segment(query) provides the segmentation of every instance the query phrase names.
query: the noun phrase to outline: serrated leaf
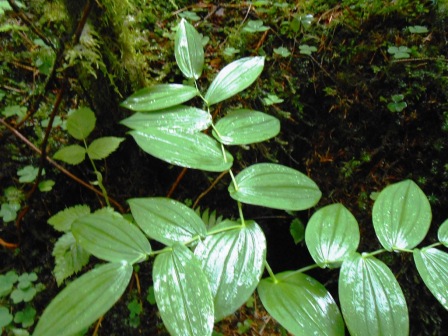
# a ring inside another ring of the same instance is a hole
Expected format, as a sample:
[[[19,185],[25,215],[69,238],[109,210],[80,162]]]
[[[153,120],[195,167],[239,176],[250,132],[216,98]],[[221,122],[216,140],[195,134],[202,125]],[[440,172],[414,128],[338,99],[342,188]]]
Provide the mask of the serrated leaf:
[[[344,335],[344,324],[339,310],[333,298],[323,285],[310,276],[300,273],[288,271],[280,273],[275,275],[276,281],[271,278],[262,279],[258,287],[258,293],[263,304],[269,314],[291,333],[295,335]]]
[[[207,129],[211,125],[212,121],[210,113],[200,109],[193,107],[181,105],[178,105],[173,107],[158,111],[154,111],[149,113],[137,113],[121,121],[120,123],[132,129],[140,129],[159,128],[165,130],[172,130],[176,131],[179,130],[188,133],[193,133]]]
[[[19,176],[19,182],[22,183],[29,183],[34,181],[38,174],[39,168],[35,167],[31,165],[28,165],[17,171],[17,175]]]
[[[373,257],[363,257],[358,253],[355,253],[345,258],[342,265],[339,278],[339,295],[342,312],[348,329],[352,336],[361,335],[382,335],[407,336],[409,333],[409,319],[407,307],[405,299],[401,289],[394,275],[388,267],[381,261]]]
[[[154,262],[153,275],[154,289],[156,301],[163,321],[170,334],[182,336],[193,335],[211,335],[214,321],[213,302],[207,278],[201,268],[199,262],[188,248],[182,245],[175,244],[170,252],[164,253],[157,256]]]
[[[424,248],[422,249],[414,249],[413,254],[415,263],[418,271],[424,282],[436,299],[448,310],[448,253],[439,250],[435,248]]]
[[[165,130],[150,128],[152,129],[136,130],[129,132],[140,147],[146,152],[160,159],[169,163],[184,167],[204,170],[208,171],[219,172],[227,170],[232,166],[233,158],[229,152],[225,151],[223,156],[223,151],[219,143],[208,135],[202,133],[172,132]]]
[[[321,193],[318,187],[312,180],[302,173],[293,169],[279,164],[263,163],[259,163],[246,168],[235,177],[237,188],[232,183],[229,187],[230,196],[236,200],[244,203],[286,210],[302,210],[310,208],[318,202],[321,196]]]
[[[43,313],[34,331],[33,336],[46,336],[50,335],[69,336],[77,333],[86,328],[107,312],[123,294],[130,281],[132,275],[133,269],[131,265],[127,263],[109,263],[100,266],[90,271],[71,283],[52,300]]]
[[[73,137],[78,140],[83,140],[87,138],[93,130],[96,122],[96,118],[94,112],[90,109],[86,107],[78,109],[71,113],[67,119],[66,126],[68,133]]]
[[[198,95],[197,89],[191,86],[178,84],[160,84],[154,86],[142,89],[134,93],[123,102],[120,105],[124,107],[137,112],[145,112],[161,110],[178,105],[187,101]]]
[[[64,147],[56,152],[53,157],[55,159],[60,160],[69,164],[76,165],[84,161],[86,152],[86,148],[79,146],[81,145],[70,145],[65,147]]]
[[[65,209],[61,211],[49,218],[47,222],[56,230],[61,232],[65,232],[71,229],[72,224],[76,219],[89,214],[90,212],[90,207],[87,205],[77,205]]]
[[[200,35],[193,26],[184,19],[183,18],[177,27],[175,42],[175,57],[178,65],[185,77],[190,78],[198,79],[201,75],[204,63],[204,53],[202,43],[202,39]]]
[[[216,123],[213,134],[217,140],[226,145],[239,145],[250,144],[264,141],[274,137],[280,132],[280,123],[278,119],[262,112],[243,109],[238,109],[230,112]]]
[[[330,267],[339,267],[345,257],[351,253],[356,251],[358,247],[360,239],[360,234],[358,224],[355,218],[348,209],[341,204],[331,204],[320,209],[312,215],[306,227],[305,236],[306,245],[313,259],[321,268]]]
[[[373,223],[376,234],[380,242],[385,249],[391,251],[398,249],[412,249],[422,241],[427,233],[432,219],[431,208],[428,199],[420,188],[412,180],[406,180],[390,185],[381,191],[376,200],[373,207],[372,214]]]
[[[441,224],[441,225],[438,230],[438,238],[441,243],[447,247],[448,247],[448,219]]]
[[[198,244],[195,250],[195,254],[200,261],[211,286],[211,291],[214,298],[215,314],[215,320],[219,320],[231,314],[247,301],[255,289],[263,272],[266,255],[266,240],[262,230],[254,221],[246,221],[244,228],[240,223],[228,220],[226,220],[213,228],[212,231],[224,231],[219,233],[210,235],[201,243]],[[225,230],[232,227],[236,228],[232,230]]]
[[[264,64],[264,57],[245,57],[247,58],[242,58],[231,63],[224,67],[217,75],[211,84],[204,98],[208,105],[210,106],[231,97],[247,88],[249,86],[256,80],[263,70]]]
[[[92,160],[99,160],[104,159],[107,157],[118,148],[120,144],[125,138],[111,137],[103,137],[94,140],[90,144],[87,149],[87,153]]]
[[[137,224],[147,236],[164,244],[170,246],[177,242],[181,243],[189,241],[194,237],[199,236],[204,237],[206,233],[205,225],[200,217],[191,209],[179,202],[168,198],[156,197],[152,198],[134,198],[128,200],[132,214]]]
[[[148,240],[139,229],[117,213],[98,212],[76,219],[72,226],[72,231],[75,238],[82,247],[89,252],[99,258],[111,262],[126,262],[132,264],[140,262],[146,259],[151,252],[151,248]]]
[[[52,254],[55,259],[55,267],[53,272],[57,282],[58,286],[60,286],[66,278],[80,271],[89,261],[90,254],[79,245],[71,232],[67,232],[57,240],[54,246]]]

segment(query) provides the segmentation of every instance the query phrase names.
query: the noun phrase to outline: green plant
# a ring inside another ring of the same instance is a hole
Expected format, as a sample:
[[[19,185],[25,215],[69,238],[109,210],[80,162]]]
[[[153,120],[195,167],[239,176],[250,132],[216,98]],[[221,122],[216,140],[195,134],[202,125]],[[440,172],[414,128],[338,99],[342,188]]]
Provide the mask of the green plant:
[[[28,329],[34,324],[35,320],[36,310],[33,308],[32,301],[38,292],[42,291],[45,287],[40,283],[35,283],[38,278],[36,273],[23,273],[19,276],[15,271],[10,271],[5,274],[0,275],[0,327],[8,335],[29,335]]]
[[[321,193],[316,184],[304,174],[283,165],[268,163],[259,163],[246,167],[234,175],[234,160],[226,146],[251,144],[275,137],[281,128],[277,119],[264,113],[247,109],[229,110],[225,116],[216,121],[212,120],[212,106],[234,96],[255,82],[264,67],[264,57],[248,57],[234,61],[221,70],[203,94],[199,82],[204,64],[204,55],[200,34],[188,23],[182,19],[176,32],[175,45],[176,62],[186,78],[193,82],[194,86],[179,84],[161,84],[138,91],[123,102],[123,106],[135,112],[132,116],[122,121],[140,148],[146,152],[171,164],[212,172],[228,172],[231,180],[228,190],[237,205],[239,220],[226,219],[209,228],[197,213],[182,203],[172,199],[159,197],[132,198],[128,200],[133,222],[108,208],[91,213],[89,209],[83,209],[66,221],[55,221],[72,234],[74,242],[89,253],[106,262],[89,271],[72,282],[56,296],[44,312],[33,335],[71,335],[83,330],[110,309],[126,290],[131,278],[134,265],[155,256],[152,274],[155,300],[166,327],[172,335],[211,335],[214,322],[231,314],[249,299],[256,288],[263,304],[270,314],[293,334],[344,334],[343,315],[350,333],[357,335],[369,330],[378,335],[406,335],[409,327],[406,302],[395,278],[386,265],[374,257],[386,251],[413,253],[418,270],[427,286],[446,308],[448,254],[435,248],[441,244],[448,245],[448,224],[444,222],[439,231],[439,243],[420,249],[415,248],[427,234],[431,220],[431,210],[428,200],[416,184],[408,180],[387,187],[378,195],[373,210],[373,221],[376,234],[384,248],[373,253],[357,253],[360,235],[356,219],[342,204],[333,204],[320,209],[312,216],[305,230],[305,242],[316,264],[297,270],[274,274],[266,260],[266,241],[262,230],[256,221],[244,218],[243,203],[290,211],[308,210],[319,202]],[[342,315],[335,301],[323,285],[303,272],[318,267],[341,268],[339,286]],[[203,101],[203,109],[182,104],[196,97]],[[149,238],[167,246],[159,250],[152,250]],[[211,127],[211,136],[201,132]],[[265,269],[269,278],[260,279]],[[251,327],[243,323],[240,330]],[[82,150],[89,152],[86,144]]]
[[[404,100],[404,95],[400,94],[395,94],[397,95],[392,95],[391,98],[392,102],[391,102],[387,104],[387,108],[392,112],[400,112],[407,107],[407,103]]]

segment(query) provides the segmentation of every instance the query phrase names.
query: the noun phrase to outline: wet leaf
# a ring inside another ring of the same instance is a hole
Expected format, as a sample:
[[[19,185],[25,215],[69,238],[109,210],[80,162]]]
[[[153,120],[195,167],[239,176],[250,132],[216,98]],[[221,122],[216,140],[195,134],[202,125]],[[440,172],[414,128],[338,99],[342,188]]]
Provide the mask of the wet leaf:
[[[276,136],[280,131],[280,123],[278,119],[262,112],[243,109],[239,109],[230,112],[216,123],[213,134],[217,140],[226,145],[239,145],[250,144],[264,141]]]
[[[237,189],[232,182],[229,188],[230,196],[236,200],[244,203],[286,210],[302,210],[307,209],[315,205],[319,200],[321,196],[321,192],[315,183],[305,175],[298,171],[282,165],[267,163],[260,163],[247,167],[236,176]]]
[[[258,288],[258,292],[263,305],[271,316],[275,319],[291,333],[295,335],[344,335],[344,324],[339,310],[333,298],[323,285],[311,277],[302,273],[292,272],[291,271],[280,273],[275,275],[277,281],[273,281],[272,277],[261,280]]]
[[[189,133],[164,130],[151,128],[149,129],[129,131],[139,146],[146,152],[162,160],[172,164],[184,167],[204,170],[208,171],[219,172],[227,170],[232,166],[233,158],[229,152],[225,151],[225,158],[223,152],[219,143],[208,135],[201,133]]]
[[[447,253],[435,248],[425,248],[421,249],[414,249],[413,256],[418,271],[424,282],[436,299],[448,310],[448,253]]]
[[[109,263],[100,266],[90,271],[72,282],[52,300],[43,313],[34,331],[33,336],[46,336],[51,335],[66,336],[70,336],[78,333],[89,326],[108,311],[122,295],[128,285],[132,275],[133,269],[131,265],[127,263]]]
[[[98,258],[112,262],[126,262],[132,264],[145,260],[151,252],[151,248],[148,240],[140,230],[120,215],[116,213],[108,212],[99,212],[87,215],[75,220],[72,226],[72,232],[78,243],[86,250]]]
[[[210,106],[231,97],[247,88],[249,86],[256,80],[263,70],[264,64],[264,57],[248,57],[246,58],[242,58],[231,63],[224,67],[217,75],[215,79],[214,79],[204,97],[206,102]]]
[[[134,198],[128,200],[132,214],[137,224],[147,236],[164,244],[170,246],[177,242],[181,243],[189,241],[194,237],[199,236],[204,237],[206,234],[206,228],[201,218],[191,209],[182,203],[168,198],[156,197],[152,198]]]
[[[162,110],[148,113],[137,113],[121,121],[122,124],[132,129],[140,129],[159,128],[165,130],[170,130],[175,131],[179,130],[186,133],[193,133],[207,129],[212,123],[211,115],[207,112],[198,108],[181,105]]]
[[[197,89],[191,86],[178,84],[161,84],[141,89],[133,94],[120,104],[121,106],[137,112],[144,112],[155,111],[164,109],[181,104],[195,97],[198,93]]]
[[[202,39],[200,35],[193,26],[184,19],[183,18],[177,27],[175,42],[175,57],[178,65],[185,77],[190,78],[198,79],[201,75],[204,63],[204,53],[202,43]]]
[[[439,241],[447,247],[448,247],[448,219],[446,220],[445,220],[439,228],[438,231],[438,237]]]
[[[372,216],[374,228],[380,242],[384,248],[390,251],[398,249],[412,249],[422,241],[427,233],[432,219],[431,208],[428,199],[420,188],[412,180],[406,180],[390,185],[380,192],[374,204],[372,212]]]
[[[310,219],[307,225],[305,233],[305,238],[306,244],[311,255],[314,260],[321,268],[328,267],[339,267],[345,257],[351,253],[356,251],[360,240],[360,236],[358,224],[355,218],[348,209],[341,204],[333,204],[324,207],[315,212]]]
[[[213,300],[210,290],[207,278],[202,270],[199,262],[188,248],[183,245],[175,244],[172,251],[158,255],[154,261],[153,276],[155,298],[163,321],[170,334],[182,336],[193,335],[211,335],[214,321]]]
[[[226,220],[213,228],[212,231],[219,231],[231,228],[233,229],[210,235],[201,243],[195,248],[195,254],[200,261],[211,286],[211,291],[214,298],[215,312],[215,320],[219,320],[231,314],[246,302],[252,294],[256,287],[263,271],[266,254],[266,240],[260,227],[253,221],[246,221],[246,225],[243,228],[240,223],[228,220]]]
[[[373,257],[363,257],[358,253],[355,253],[344,259],[340,272],[339,283],[339,295],[342,311],[348,330],[352,336],[360,335],[382,335],[407,336],[409,333],[409,319],[407,307],[405,299],[401,289],[394,275],[388,267],[381,261]]]
[[[76,205],[71,207],[70,207],[58,212],[58,213],[49,218],[47,222],[56,230],[61,232],[65,232],[70,230],[73,222],[77,219],[90,213],[90,207],[87,205]]]

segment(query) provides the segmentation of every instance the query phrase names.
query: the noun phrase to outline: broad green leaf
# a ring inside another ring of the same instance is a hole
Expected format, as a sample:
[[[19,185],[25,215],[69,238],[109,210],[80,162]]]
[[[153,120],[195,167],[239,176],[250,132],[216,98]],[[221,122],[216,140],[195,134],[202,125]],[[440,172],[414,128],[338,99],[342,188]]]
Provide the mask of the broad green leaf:
[[[352,336],[360,335],[365,336],[378,336],[382,335],[407,336],[409,333],[409,319],[407,307],[405,299],[401,289],[394,275],[388,267],[381,261],[373,257],[363,257],[358,253],[355,253],[345,258],[342,265],[339,278],[339,295],[342,312],[348,329]]]
[[[99,160],[104,159],[107,157],[118,148],[120,144],[124,139],[124,138],[113,137],[111,136],[109,137],[103,137],[96,139],[89,145],[87,149],[87,153],[92,160]]]
[[[225,158],[222,149],[218,142],[209,136],[203,133],[171,132],[167,130],[156,129],[133,130],[129,132],[133,137],[139,146],[146,152],[160,159],[172,164],[184,167],[204,170],[207,171],[219,172],[227,170],[232,166],[233,158],[229,152],[225,151]]]
[[[448,253],[447,253],[435,248],[424,248],[422,249],[414,249],[413,254],[415,263],[418,271],[424,282],[436,299],[448,310]]]
[[[262,230],[254,221],[246,221],[244,228],[240,223],[228,220],[226,220],[213,228],[212,231],[222,232],[215,234],[209,235],[203,242],[198,244],[195,250],[195,254],[201,262],[204,271],[208,278],[214,299],[215,311],[215,320],[219,320],[231,314],[247,301],[255,289],[263,272],[266,253],[266,240]],[[233,227],[236,229],[230,230],[225,230]]]
[[[355,252],[358,247],[360,239],[360,234],[358,224],[355,218],[348,209],[341,204],[332,204],[322,208],[312,215],[306,227],[305,236],[306,244],[311,255],[314,260],[321,268],[330,267],[340,267],[343,260],[348,254]]]
[[[197,89],[191,86],[179,84],[160,84],[145,88],[142,89],[133,94],[120,104],[121,106],[137,112],[143,112],[156,111],[178,105],[189,100],[198,95]]]
[[[79,146],[81,145],[71,145],[64,147],[56,152],[53,157],[54,159],[59,160],[60,160],[69,164],[76,165],[84,161],[86,152],[86,148]]]
[[[198,79],[201,75],[204,63],[204,53],[202,43],[202,39],[200,35],[193,26],[184,19],[183,18],[177,27],[175,42],[175,57],[178,65],[185,77],[190,78]]]
[[[260,163],[247,167],[236,176],[237,189],[232,182],[229,188],[230,196],[236,200],[244,203],[286,210],[302,210],[310,208],[318,202],[321,196],[321,193],[318,187],[312,180],[302,173],[291,168],[282,165],[267,163]]]
[[[132,275],[133,269],[131,265],[127,263],[109,263],[100,266],[90,271],[71,283],[53,299],[42,315],[34,331],[33,336],[46,336],[50,335],[69,336],[77,333],[86,328],[107,312],[123,294],[130,281]]]
[[[333,298],[323,285],[311,277],[302,273],[287,271],[275,275],[276,281],[271,278],[266,278],[261,280],[257,290],[261,301],[269,314],[291,333],[295,335],[344,335],[344,324],[339,309]]]
[[[47,222],[56,230],[61,232],[65,232],[70,230],[73,222],[77,219],[90,213],[90,207],[87,205],[77,205],[65,209],[60,211],[56,214],[49,218]]]
[[[155,298],[163,321],[170,334],[182,336],[192,335],[201,336],[211,335],[214,321],[213,300],[207,278],[202,270],[199,262],[188,248],[183,245],[177,244],[173,246],[172,251],[158,255],[154,261],[153,276]]]
[[[58,239],[54,245],[52,254],[55,259],[55,265],[53,273],[56,279],[58,286],[60,286],[66,278],[80,271],[89,261],[90,253],[84,250],[76,240],[71,232],[67,232]]]
[[[380,192],[374,204],[372,212],[372,216],[374,228],[380,242],[385,249],[391,251],[399,249],[412,249],[422,241],[427,233],[432,219],[431,208],[428,199],[420,188],[412,180],[405,180],[400,182],[390,185]]]
[[[445,220],[439,228],[438,231],[438,237],[439,241],[447,247],[448,247],[448,219],[446,220]]]
[[[152,250],[148,240],[140,230],[120,215],[116,213],[108,212],[99,212],[87,215],[75,220],[72,226],[72,232],[78,243],[86,250],[97,257],[104,260],[112,262],[126,262],[133,264],[145,260]]]
[[[94,113],[90,108],[84,107],[76,110],[70,114],[67,120],[66,125],[67,130],[69,134],[78,140],[83,140],[87,138],[93,130],[96,122],[96,118]]]
[[[278,119],[267,114],[257,111],[253,111],[245,109],[240,109],[232,111],[218,121],[215,126],[213,134],[217,140],[226,145],[241,145],[255,143],[267,140],[277,135],[280,130],[280,123]]]
[[[166,130],[179,130],[188,133],[195,133],[206,129],[211,125],[212,121],[210,113],[197,108],[182,105],[178,105],[173,107],[166,109],[149,113],[137,113],[121,121],[122,124],[132,129],[141,129],[158,128]]]
[[[170,246],[177,242],[182,243],[189,241],[194,237],[199,236],[204,237],[206,233],[205,225],[200,217],[191,209],[182,203],[168,198],[156,197],[152,198],[134,198],[128,200],[132,214],[137,224],[147,236],[164,244]]]
[[[256,80],[263,70],[264,64],[264,57],[246,57],[233,62],[224,67],[217,75],[211,84],[204,98],[208,105],[210,106],[231,97],[247,88],[249,86]]]

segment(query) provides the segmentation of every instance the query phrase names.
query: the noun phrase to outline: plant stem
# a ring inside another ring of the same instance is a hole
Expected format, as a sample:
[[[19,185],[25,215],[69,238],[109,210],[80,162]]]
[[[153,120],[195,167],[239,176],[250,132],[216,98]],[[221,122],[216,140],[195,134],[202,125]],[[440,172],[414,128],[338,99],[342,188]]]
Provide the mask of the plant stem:
[[[235,226],[231,226],[208,232],[207,235],[208,236],[216,234],[223,232],[229,231],[237,229],[240,229],[244,226],[242,225],[233,225]]]
[[[245,227],[245,223],[244,216],[242,210],[242,206],[241,202],[237,201],[238,208],[239,214],[241,221],[242,226]]]
[[[238,186],[232,171],[229,168],[229,173],[231,177],[233,185],[234,185],[235,191],[238,191]]]
[[[103,181],[102,174],[98,171],[94,162],[91,158],[87,151],[88,147],[86,142],[87,141],[83,140],[85,148],[86,148],[87,156],[88,156],[95,173],[97,179],[97,183],[103,194],[103,196],[105,200],[108,207],[111,207],[111,205],[108,197],[107,190],[106,190],[102,181]]]
[[[266,260],[265,261],[265,267],[268,272],[274,283],[278,283],[278,279],[275,277],[274,273]]]
[[[383,253],[387,251],[386,249],[380,249],[378,250],[373,252],[367,253],[369,252],[363,252],[362,255],[364,257],[369,257],[377,255]]]

